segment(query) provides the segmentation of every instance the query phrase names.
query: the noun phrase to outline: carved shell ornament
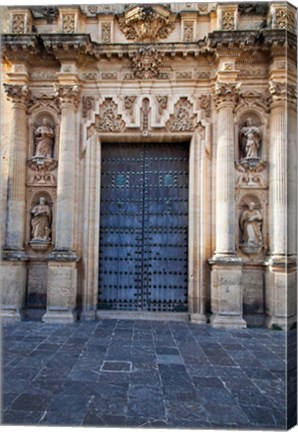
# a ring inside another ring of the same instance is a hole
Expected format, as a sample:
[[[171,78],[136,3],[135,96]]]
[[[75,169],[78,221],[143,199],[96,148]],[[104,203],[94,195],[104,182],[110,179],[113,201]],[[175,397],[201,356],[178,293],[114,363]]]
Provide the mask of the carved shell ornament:
[[[175,27],[176,16],[173,14],[166,8],[160,5],[145,5],[141,6],[135,6],[126,10],[123,15],[119,17],[119,27],[120,29],[128,40],[132,40],[136,42],[155,41],[166,38],[172,31]]]

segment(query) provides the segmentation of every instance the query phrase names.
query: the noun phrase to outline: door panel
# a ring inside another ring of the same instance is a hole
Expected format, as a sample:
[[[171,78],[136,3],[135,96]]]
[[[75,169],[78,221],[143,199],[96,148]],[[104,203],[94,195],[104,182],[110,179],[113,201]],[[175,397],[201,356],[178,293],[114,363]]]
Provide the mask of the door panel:
[[[102,144],[101,205],[99,300],[99,308],[122,310],[179,311],[187,310],[187,254],[188,228],[188,144]]]

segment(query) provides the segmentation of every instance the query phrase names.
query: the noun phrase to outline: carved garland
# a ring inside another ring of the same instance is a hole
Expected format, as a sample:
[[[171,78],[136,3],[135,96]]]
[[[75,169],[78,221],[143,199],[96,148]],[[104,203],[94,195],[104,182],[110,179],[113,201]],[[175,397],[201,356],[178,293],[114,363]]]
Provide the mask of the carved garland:
[[[132,60],[132,69],[135,77],[141,79],[149,79],[158,78],[160,73],[159,69],[161,65],[161,56],[154,47],[146,47],[138,49],[140,51],[134,53]]]

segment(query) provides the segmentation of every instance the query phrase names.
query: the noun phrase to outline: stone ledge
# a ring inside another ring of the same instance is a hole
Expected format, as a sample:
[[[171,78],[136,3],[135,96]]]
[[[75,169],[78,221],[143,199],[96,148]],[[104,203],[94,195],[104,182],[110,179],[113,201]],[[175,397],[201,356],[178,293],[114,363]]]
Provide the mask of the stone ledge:
[[[64,250],[55,250],[47,257],[48,261],[59,262],[77,262],[81,259],[79,256],[78,257],[74,251]]]
[[[243,259],[239,257],[235,254],[227,254],[219,255],[215,254],[214,256],[208,259],[209,264],[212,265],[233,265],[242,266],[243,264]]]
[[[29,259],[28,253],[27,252],[23,250],[19,250],[13,249],[3,248],[2,257],[4,261],[28,261]]]

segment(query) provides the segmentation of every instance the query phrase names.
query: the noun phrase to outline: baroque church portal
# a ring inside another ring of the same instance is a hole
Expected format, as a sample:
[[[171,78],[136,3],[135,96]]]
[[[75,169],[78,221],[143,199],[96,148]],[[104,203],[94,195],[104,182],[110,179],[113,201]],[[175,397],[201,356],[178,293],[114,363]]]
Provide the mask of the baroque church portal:
[[[1,276],[3,318],[18,320],[38,314],[44,322],[69,322],[107,317],[134,317],[156,319],[187,319],[199,323],[209,322],[215,327],[278,326],[284,329],[296,322],[296,216],[297,212],[296,83],[296,8],[282,1],[267,3],[185,3],[19,7],[2,7],[3,84],[1,88],[2,122],[2,217],[1,225],[2,253]]]

